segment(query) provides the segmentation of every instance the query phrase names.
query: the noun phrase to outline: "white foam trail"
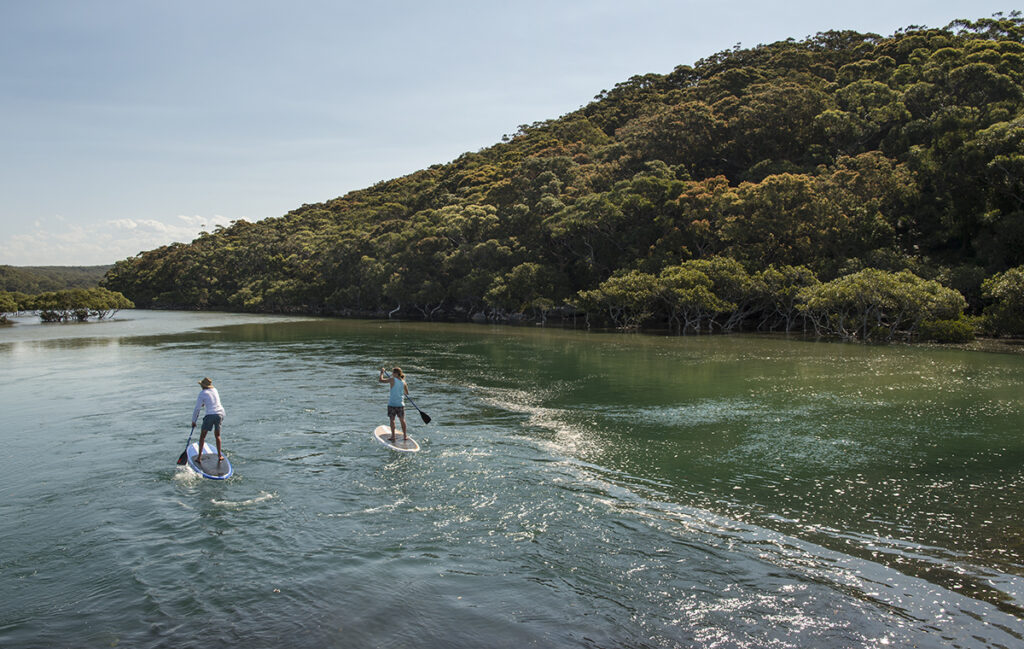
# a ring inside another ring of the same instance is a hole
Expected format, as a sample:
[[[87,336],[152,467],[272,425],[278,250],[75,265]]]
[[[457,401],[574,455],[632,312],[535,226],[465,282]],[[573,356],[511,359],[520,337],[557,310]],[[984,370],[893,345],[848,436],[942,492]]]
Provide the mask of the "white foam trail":
[[[551,431],[557,436],[555,440],[534,440],[554,454],[565,454],[576,455],[595,450],[598,444],[592,430],[588,429],[587,422],[573,423],[566,420],[567,411],[563,409],[546,407],[536,404],[539,396],[529,392],[520,390],[494,390],[490,396],[482,399],[484,403],[507,411],[525,414],[529,417],[523,424],[524,428],[534,427]]]
[[[211,499],[211,502],[216,505],[226,507],[239,507],[257,504],[275,498],[275,494],[263,492],[258,496],[247,500],[239,501],[231,501]]]
[[[359,515],[374,514],[395,511],[398,507],[403,505],[408,502],[408,498],[401,498],[393,502],[374,507],[369,507],[362,509],[335,513],[323,514],[323,516],[330,518],[342,518]]]
[[[174,476],[174,480],[185,483],[192,483],[202,479],[201,476],[185,466],[176,466],[176,471]]]

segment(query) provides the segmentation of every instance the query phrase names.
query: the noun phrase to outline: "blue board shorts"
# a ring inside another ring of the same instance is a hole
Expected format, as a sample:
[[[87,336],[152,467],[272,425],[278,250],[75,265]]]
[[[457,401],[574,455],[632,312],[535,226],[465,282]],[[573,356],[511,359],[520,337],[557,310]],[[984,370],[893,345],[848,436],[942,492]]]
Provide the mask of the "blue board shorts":
[[[404,406],[394,406],[388,405],[388,414],[389,418],[394,417],[404,418],[405,410]]]
[[[221,428],[221,424],[223,420],[223,415],[217,414],[211,414],[209,415],[205,415],[202,422],[201,432],[209,432],[213,427],[218,434]]]

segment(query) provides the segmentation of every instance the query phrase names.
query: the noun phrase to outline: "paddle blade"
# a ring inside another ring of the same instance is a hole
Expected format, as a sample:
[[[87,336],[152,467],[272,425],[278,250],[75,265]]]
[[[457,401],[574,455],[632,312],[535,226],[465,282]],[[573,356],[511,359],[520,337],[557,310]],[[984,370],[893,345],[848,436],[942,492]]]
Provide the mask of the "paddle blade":
[[[187,450],[183,451],[177,461],[177,465],[185,465],[187,460]]]
[[[424,424],[429,424],[431,420],[430,416],[425,413],[426,412],[420,411],[419,411]]]

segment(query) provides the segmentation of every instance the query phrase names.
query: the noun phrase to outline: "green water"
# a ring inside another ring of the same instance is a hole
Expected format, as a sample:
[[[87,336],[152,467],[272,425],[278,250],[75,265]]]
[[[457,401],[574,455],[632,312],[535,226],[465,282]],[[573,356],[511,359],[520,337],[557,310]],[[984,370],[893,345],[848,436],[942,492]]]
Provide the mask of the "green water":
[[[251,647],[952,647],[1024,647],[1024,531],[1020,514],[1024,475],[1024,357],[905,347],[871,347],[756,337],[649,337],[539,329],[182,313],[122,312],[117,321],[73,326],[21,323],[0,331],[0,405],[5,413],[0,510],[0,647],[183,647],[215,643]],[[237,475],[224,482],[199,479],[173,465],[187,438],[200,377],[213,377],[228,411],[223,438]],[[375,382],[381,364],[403,366],[415,401],[433,420],[428,426],[409,408],[410,432],[424,447],[416,456],[393,455],[369,438],[373,427],[385,422],[386,389]]]

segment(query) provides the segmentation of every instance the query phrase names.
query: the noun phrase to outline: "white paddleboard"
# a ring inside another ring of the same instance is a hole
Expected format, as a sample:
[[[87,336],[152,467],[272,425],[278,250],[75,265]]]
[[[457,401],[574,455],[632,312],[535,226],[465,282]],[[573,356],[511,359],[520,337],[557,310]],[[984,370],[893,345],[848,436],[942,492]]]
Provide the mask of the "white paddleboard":
[[[391,436],[391,430],[390,425],[380,425],[373,432],[374,439],[390,449],[395,451],[404,452],[417,452],[421,449],[419,445],[411,436],[404,440],[401,431],[400,426],[396,426],[395,442],[388,441]]]
[[[187,460],[186,465],[193,471],[205,478],[214,479],[225,479],[233,475],[233,469],[226,455],[224,460],[218,461],[218,456],[215,448],[211,447],[209,443],[204,443],[203,452],[200,456],[198,450],[198,442],[192,442],[187,449]]]

